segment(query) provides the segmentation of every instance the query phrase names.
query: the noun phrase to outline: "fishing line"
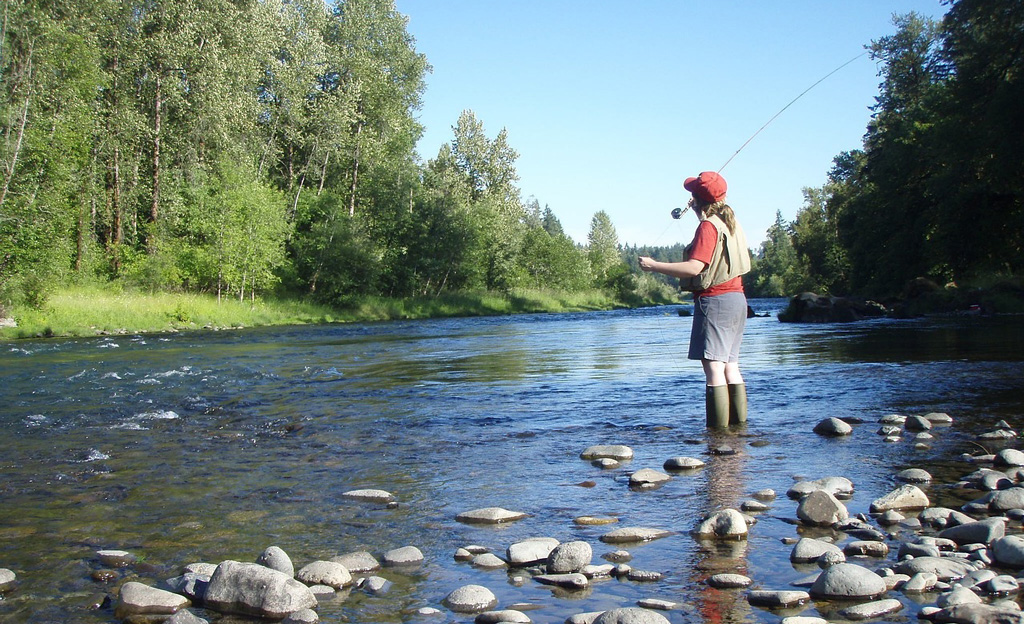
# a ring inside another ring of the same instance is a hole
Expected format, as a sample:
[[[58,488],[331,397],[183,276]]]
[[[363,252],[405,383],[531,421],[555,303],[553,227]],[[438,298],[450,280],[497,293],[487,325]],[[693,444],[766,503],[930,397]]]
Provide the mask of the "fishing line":
[[[718,170],[720,172],[758,135],[793,104],[826,79],[860,58],[868,54],[867,50],[840,65],[819,79],[794,98],[775,114],[740,146]],[[655,246],[668,231],[674,223],[678,225],[679,220],[689,211],[690,205],[683,207],[674,208],[670,213],[673,221],[655,240],[651,247]],[[675,370],[683,370],[683,364],[677,359],[673,359]],[[662,331],[669,332],[668,328]]]
[[[717,171],[720,172],[762,131],[794,103],[819,84],[832,75],[862,57],[868,54],[867,50],[847,61],[834,69],[811,85],[782,108],[773,116],[745,142],[734,153]]]

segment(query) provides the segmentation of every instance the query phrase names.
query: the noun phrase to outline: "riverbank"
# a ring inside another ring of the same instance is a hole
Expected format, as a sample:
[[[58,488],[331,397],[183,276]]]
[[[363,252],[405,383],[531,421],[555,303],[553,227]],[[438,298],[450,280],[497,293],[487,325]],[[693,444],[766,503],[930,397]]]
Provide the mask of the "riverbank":
[[[187,331],[199,329],[233,329],[246,327],[296,325],[471,316],[487,316],[526,313],[590,311],[614,309],[625,306],[600,290],[571,293],[519,289],[510,293],[475,292],[406,299],[363,297],[342,309],[307,302],[300,299],[262,299],[254,301],[218,300],[216,296],[190,293],[150,293],[78,287],[55,291],[38,307],[15,305],[7,313],[13,323],[0,327],[0,340],[46,337],[77,337]]]

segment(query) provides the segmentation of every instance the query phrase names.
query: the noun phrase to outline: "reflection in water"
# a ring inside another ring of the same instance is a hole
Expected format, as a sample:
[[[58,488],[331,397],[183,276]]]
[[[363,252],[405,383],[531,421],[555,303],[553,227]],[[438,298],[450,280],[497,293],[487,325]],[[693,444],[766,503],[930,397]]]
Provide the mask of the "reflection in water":
[[[699,613],[706,624],[747,622],[751,611],[743,589],[718,589],[709,585],[706,580],[717,574],[736,574],[745,576],[749,575],[747,557],[749,543],[747,539],[739,540],[700,540],[695,562],[693,566],[694,574],[693,580],[699,589],[697,597]],[[740,498],[746,490],[743,474],[746,455],[743,437],[719,431],[708,431],[708,440],[710,455],[704,471],[707,478],[705,514],[726,509],[739,509],[741,502]]]

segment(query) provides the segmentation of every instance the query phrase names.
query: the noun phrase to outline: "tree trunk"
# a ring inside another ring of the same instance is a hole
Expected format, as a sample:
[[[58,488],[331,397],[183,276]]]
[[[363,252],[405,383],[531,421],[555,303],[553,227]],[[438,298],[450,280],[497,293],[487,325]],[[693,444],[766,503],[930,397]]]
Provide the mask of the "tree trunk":
[[[32,58],[33,48],[31,43],[26,55],[25,72],[26,95],[21,109],[15,145],[12,151],[10,162],[5,164],[4,180],[2,190],[0,190],[0,208],[4,205],[12,180],[15,174],[18,157],[22,148],[29,110],[32,87]]]
[[[159,214],[160,176],[160,153],[161,141],[160,137],[161,127],[161,86],[162,80],[161,71],[158,67],[156,74],[154,108],[154,132],[152,154],[152,201],[148,220],[151,227],[147,235],[147,251],[152,255],[155,251],[155,229]]]
[[[358,183],[358,177],[360,161],[360,143],[359,141],[363,125],[362,121],[356,124],[356,144],[354,158],[352,175],[350,187],[350,193],[349,216],[353,218],[355,211],[356,195]]]

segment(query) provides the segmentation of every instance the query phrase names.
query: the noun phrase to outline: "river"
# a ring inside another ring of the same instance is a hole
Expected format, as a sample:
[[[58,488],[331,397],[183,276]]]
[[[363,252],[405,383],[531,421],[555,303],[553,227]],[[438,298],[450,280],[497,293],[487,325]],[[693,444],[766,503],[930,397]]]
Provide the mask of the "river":
[[[910,466],[930,469],[937,478],[926,490],[934,502],[959,505],[949,486],[973,468],[958,460],[959,454],[981,452],[974,436],[1004,419],[1019,427],[1024,410],[1024,324],[1021,317],[950,316],[902,321],[880,320],[844,325],[790,325],[774,319],[784,300],[752,300],[762,317],[748,319],[742,362],[750,399],[750,423],[744,433],[710,439],[704,429],[703,378],[699,364],[684,360],[690,320],[674,307],[600,312],[193,332],[2,343],[0,351],[0,566],[18,574],[18,586],[0,595],[0,622],[116,622],[112,609],[89,607],[126,577],[154,584],[192,562],[253,561],[267,546],[281,546],[297,565],[363,549],[376,554],[412,544],[424,552],[425,562],[415,570],[382,570],[393,586],[380,597],[356,590],[317,608],[323,622],[440,621],[415,613],[421,606],[442,609],[442,621],[472,621],[444,609],[440,600],[462,584],[482,584],[496,593],[501,607],[530,604],[533,622],[561,623],[571,614],[632,605],[644,597],[664,598],[684,606],[664,614],[672,621],[776,622],[778,615],[747,606],[741,591],[710,591],[702,581],[713,571],[742,571],[763,589],[785,589],[814,570],[791,565],[785,538],[807,533],[792,525],[796,504],[784,495],[796,479],[847,476],[857,489],[847,506],[852,514],[867,512],[871,501],[895,488],[894,473]],[[663,573],[660,582],[602,581],[583,592],[566,592],[453,560],[456,547],[478,543],[503,556],[508,544],[535,535],[590,542],[596,558],[615,549],[598,538],[622,525],[675,530],[672,536],[630,548],[633,568]],[[737,505],[767,487],[779,493],[744,543],[711,547],[686,534],[708,510]],[[910,436],[888,444],[876,433],[881,415],[949,412],[955,423],[937,430],[927,448],[917,448]],[[688,455],[708,462],[707,468],[648,492],[629,489],[628,473]],[[593,444],[629,444],[636,456],[617,470],[600,470],[578,456]],[[528,519],[496,527],[456,523],[457,513],[492,505],[529,513]],[[94,580],[99,549],[126,549],[143,562],[119,571],[119,582]],[[810,430],[828,415],[862,421],[848,438],[824,439]],[[350,501],[342,493],[365,487],[393,492],[399,504],[388,507]],[[618,517],[616,526],[580,526],[572,520],[583,515]],[[709,456],[709,445],[730,444],[738,455]],[[919,605],[897,592],[911,618]]]

